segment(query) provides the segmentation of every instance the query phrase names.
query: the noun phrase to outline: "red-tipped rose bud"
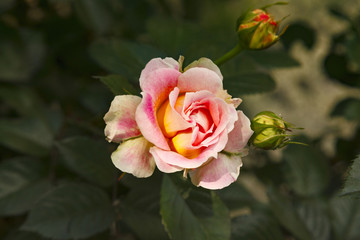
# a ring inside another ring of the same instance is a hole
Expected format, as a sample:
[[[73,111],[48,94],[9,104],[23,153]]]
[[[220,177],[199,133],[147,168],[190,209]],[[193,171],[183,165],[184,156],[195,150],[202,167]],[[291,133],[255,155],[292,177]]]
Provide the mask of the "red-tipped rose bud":
[[[244,48],[257,50],[267,48],[269,47],[278,41],[280,36],[284,33],[286,29],[285,29],[280,33],[278,33],[280,21],[275,21],[272,15],[262,9],[257,9],[245,13],[237,20],[237,30],[239,38],[240,43]]]

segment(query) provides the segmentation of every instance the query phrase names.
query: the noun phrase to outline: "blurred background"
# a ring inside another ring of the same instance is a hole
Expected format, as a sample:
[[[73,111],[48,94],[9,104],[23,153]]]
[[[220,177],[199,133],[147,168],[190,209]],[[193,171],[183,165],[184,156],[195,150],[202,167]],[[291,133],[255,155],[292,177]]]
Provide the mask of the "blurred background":
[[[112,166],[110,155],[117,145],[107,144],[103,133],[104,123],[102,119],[115,95],[130,92],[139,93],[138,79],[141,70],[150,58],[170,56],[176,59],[183,54],[186,64],[203,56],[216,60],[236,45],[235,21],[243,11],[261,7],[273,2],[253,0],[37,0],[0,0],[0,239],[110,239],[153,239],[167,239],[158,212],[159,204],[150,209],[135,201],[148,192],[141,184],[148,184],[158,194],[151,200],[159,202],[159,172],[150,180],[138,181],[127,175],[118,182],[119,172]],[[270,110],[304,130],[295,131],[298,141],[309,143],[308,147],[292,145],[280,150],[267,151],[251,148],[249,156],[245,157],[238,184],[217,192],[230,211],[232,239],[360,239],[360,204],[354,200],[339,200],[335,197],[342,188],[352,162],[360,151],[360,0],[335,1],[290,0],[288,5],[271,7],[268,11],[277,19],[283,19],[281,27],[289,26],[279,43],[264,51],[246,51],[221,67],[225,86],[233,97],[240,97],[244,100],[240,107],[250,119],[259,111]],[[75,222],[73,232],[68,221],[61,230],[47,222],[57,223],[56,214],[67,216],[70,208],[56,208],[58,196],[70,196],[76,190],[85,196],[100,195],[81,211],[89,213],[93,207],[101,205],[104,218],[97,217],[91,224]],[[156,229],[146,229],[147,224],[158,220]],[[49,206],[43,198],[46,192],[53,200]],[[52,193],[53,186],[66,186],[56,192]],[[144,218],[140,212],[148,213]]]

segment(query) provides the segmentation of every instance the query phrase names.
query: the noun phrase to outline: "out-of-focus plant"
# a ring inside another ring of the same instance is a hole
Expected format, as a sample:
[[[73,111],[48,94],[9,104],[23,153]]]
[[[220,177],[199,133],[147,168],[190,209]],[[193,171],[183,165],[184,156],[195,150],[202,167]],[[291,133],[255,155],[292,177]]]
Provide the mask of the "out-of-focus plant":
[[[111,154],[118,145],[106,143],[103,132],[104,126],[103,118],[114,95],[139,95],[139,75],[150,59],[170,57],[177,59],[181,55],[186,56],[184,66],[204,56],[215,60],[233,46],[238,44],[249,23],[238,24],[234,33],[228,26],[232,24],[224,10],[228,2],[205,1],[199,2],[183,0],[178,7],[171,1],[122,1],[112,0],[24,1],[6,0],[0,2],[0,117],[0,238],[6,240],[89,239],[251,239],[333,239],[337,240],[358,239],[360,235],[359,185],[358,180],[360,131],[358,127],[351,139],[336,139],[335,153],[331,156],[321,151],[318,145],[322,138],[297,137],[294,141],[305,142],[308,146],[289,145],[285,147],[280,161],[274,161],[268,151],[250,148],[251,164],[244,164],[241,171],[245,177],[250,175],[260,185],[267,190],[266,199],[259,200],[257,189],[235,182],[222,190],[212,191],[194,185],[180,174],[164,174],[156,170],[148,179],[139,179],[119,171],[111,164]],[[301,39],[309,48],[316,38],[315,30],[302,24],[290,25],[289,31],[278,40],[281,30],[271,22],[278,17],[269,15],[266,8],[245,13],[250,22],[259,21],[244,40],[247,44],[240,55],[237,50],[217,61],[224,76],[223,86],[235,98],[254,93],[265,93],[277,87],[269,71],[274,68],[296,67],[300,64],[287,53],[294,41]],[[331,78],[352,81],[348,86],[356,86],[356,41],[352,40],[359,27],[356,19],[351,19],[337,7],[336,16],[349,19],[353,27],[344,30],[342,39],[334,36],[334,45],[325,61],[325,68]],[[357,99],[351,98],[336,105],[331,117],[343,117],[358,124]],[[268,129],[283,134],[288,126],[275,116]],[[260,41],[261,37],[279,42],[277,46],[263,51],[252,51],[249,46],[263,48],[273,41]],[[345,72],[342,64],[329,64],[345,58],[351,63]],[[282,146],[284,138],[280,136],[273,146]],[[345,48],[336,46],[346,46],[346,55],[336,50]],[[299,36],[299,28],[307,37]],[[286,49],[282,48],[282,38]]]

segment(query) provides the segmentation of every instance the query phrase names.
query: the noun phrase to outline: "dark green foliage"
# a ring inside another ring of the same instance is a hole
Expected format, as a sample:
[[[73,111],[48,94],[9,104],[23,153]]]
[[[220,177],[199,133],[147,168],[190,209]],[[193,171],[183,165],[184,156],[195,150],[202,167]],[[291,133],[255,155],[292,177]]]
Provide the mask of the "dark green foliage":
[[[90,185],[74,183],[64,183],[54,189],[44,196],[35,204],[22,228],[25,230],[37,232],[46,237],[66,239],[75,238],[75,239],[88,237],[94,234],[109,228],[114,218],[114,211],[110,201],[106,193],[102,190],[96,187]]]
[[[354,240],[360,238],[360,203],[358,199],[354,199],[346,197],[336,197],[329,202],[330,215],[332,226],[334,230],[334,235],[336,240]]]
[[[89,181],[102,186],[110,186],[114,182],[115,174],[115,170],[110,160],[110,155],[107,149],[107,145],[105,141],[97,141],[84,137],[80,137],[76,136],[63,140],[56,145],[60,153],[62,159],[64,163],[68,168]]]
[[[329,179],[329,172],[328,165],[324,157],[319,151],[314,148],[310,146],[297,146],[293,145],[287,147],[284,152],[283,158],[284,164],[284,175],[288,184],[298,195],[307,196],[318,195],[324,192],[328,185]],[[306,139],[302,138],[296,141],[306,142]]]
[[[114,95],[125,95],[127,94],[132,95],[136,95],[138,94],[134,87],[127,81],[127,79],[119,75],[110,75],[108,76],[98,77],[102,83],[104,83],[111,91]]]
[[[358,198],[360,197],[360,157],[358,156],[354,161],[351,167],[349,174],[347,178],[343,189],[342,192],[343,195],[347,195]]]
[[[360,87],[360,51],[359,36],[360,32],[359,27],[359,20],[351,18],[342,12],[341,8],[337,7],[330,8],[330,12],[341,19],[346,21],[349,27],[341,33],[333,37],[332,41],[332,45],[329,53],[324,60],[324,64],[325,70],[330,77],[346,85],[356,87]],[[344,48],[344,51],[338,51],[339,48]]]
[[[38,234],[32,232],[22,231],[17,231],[8,235],[4,240],[47,240],[50,238],[45,238]]]
[[[238,40],[234,27],[236,19],[244,9],[235,9],[236,1],[203,1],[137,0],[132,1],[110,0],[48,0],[30,1],[0,0],[0,240],[22,240],[79,239],[94,240],[210,239],[279,240],[288,239],[311,240],[360,240],[359,168],[360,130],[358,125],[353,135],[334,139],[336,147],[333,154],[321,151],[319,145],[332,134],[319,136],[315,139],[306,138],[309,146],[288,146],[276,162],[268,152],[250,149],[250,162],[244,161],[239,180],[223,190],[211,191],[193,186],[189,179],[183,179],[180,174],[165,174],[157,171],[149,178],[139,179],[127,174],[120,179],[121,174],[113,165],[110,157],[117,145],[105,142],[103,117],[115,95],[131,94],[140,96],[139,77],[143,68],[151,58],[161,57],[184,58],[184,67],[200,57],[207,57],[215,60],[234,47]],[[300,61],[292,56],[292,44],[300,40],[312,52],[317,42],[318,31],[311,22],[298,22],[296,18],[278,44],[264,51],[245,51],[221,66],[224,87],[232,96],[244,98],[249,94],[261,94],[275,90],[277,83],[272,70],[300,67]],[[359,23],[358,16],[350,17],[339,7],[329,9],[335,18],[347,23],[346,27],[331,39],[331,46],[324,55],[324,71],[330,79],[345,84],[347,88],[360,86]],[[359,124],[359,99],[354,95],[341,98],[328,113]],[[256,183],[262,188],[253,187],[251,181]]]
[[[5,160],[0,163],[0,215],[5,216],[22,214],[30,210],[39,198],[51,188],[50,183],[47,179],[45,166],[38,160],[25,157],[19,157],[17,158],[9,159]]]
[[[282,225],[286,229],[290,232],[296,237],[301,240],[309,240],[313,239],[309,230],[308,230],[305,222],[303,222],[296,209],[292,202],[288,199],[275,190],[271,189],[268,194],[270,202],[270,207],[274,215]]]
[[[119,210],[122,214],[124,221],[140,239],[168,239],[168,236],[163,226],[160,211],[160,196],[162,177],[159,172],[155,172],[154,175],[147,179],[137,179],[130,175],[125,175],[122,180],[125,185],[131,189],[123,201],[119,202]]]
[[[21,153],[38,156],[42,156],[48,153],[48,151],[51,146],[53,139],[52,133],[48,127],[40,120],[35,118],[13,119],[4,119],[0,119],[0,136],[1,134],[0,143],[3,145]]]
[[[304,22],[293,22],[295,23],[291,23],[286,31],[286,35],[285,33],[281,38],[281,41],[284,45],[286,48],[290,48],[294,42],[299,41],[301,41],[307,48],[311,49],[313,46],[315,42],[316,38],[315,31],[311,26]]]
[[[236,76],[234,76],[226,77],[224,84],[224,87],[228,90],[231,95],[235,97],[240,96],[244,94],[251,94],[265,92],[270,90],[275,89],[275,82],[270,75],[261,73],[248,73],[246,74],[240,74]]]
[[[354,120],[360,122],[360,99],[351,98],[347,98],[338,103],[333,110],[331,114],[333,116],[341,116],[349,120]]]
[[[229,239],[230,235],[230,218],[228,210],[217,195],[213,192],[207,190],[198,189],[181,179],[178,179],[175,175],[174,178],[164,175],[161,191],[160,210],[164,225],[171,239]]]
[[[140,75],[141,71],[149,60],[156,57],[164,57],[164,54],[160,51],[153,47],[148,45],[134,43],[125,41],[114,40],[102,40],[94,42],[90,47],[89,51],[91,56],[98,64],[111,73],[121,74],[122,75],[134,83],[138,83],[138,79]]]
[[[242,240],[271,240],[275,239],[279,240],[283,240],[284,238],[279,225],[276,220],[270,215],[266,213],[259,212],[255,212],[249,215],[244,215],[234,218],[232,222],[232,238]]]

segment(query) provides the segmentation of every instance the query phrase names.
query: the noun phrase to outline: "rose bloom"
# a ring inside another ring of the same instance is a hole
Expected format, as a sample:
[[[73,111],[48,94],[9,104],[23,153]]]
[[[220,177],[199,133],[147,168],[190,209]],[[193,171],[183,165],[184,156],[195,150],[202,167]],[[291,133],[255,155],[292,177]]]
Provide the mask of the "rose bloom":
[[[105,134],[109,142],[121,143],[111,156],[114,165],[122,171],[132,174],[137,177],[151,177],[156,165],[161,172],[169,173],[184,171],[185,178],[189,174],[194,185],[210,189],[220,189],[229,185],[237,179],[242,165],[241,157],[247,153],[245,147],[253,132],[250,127],[250,120],[240,111],[236,111],[236,107],[242,102],[239,98],[232,98],[223,88],[222,75],[219,69],[210,59],[204,58],[194,62],[182,71],[182,58],[178,61],[171,58],[156,58],[148,62],[140,75],[141,98],[133,95],[121,95],[115,97],[108,112],[104,118],[106,125]]]

